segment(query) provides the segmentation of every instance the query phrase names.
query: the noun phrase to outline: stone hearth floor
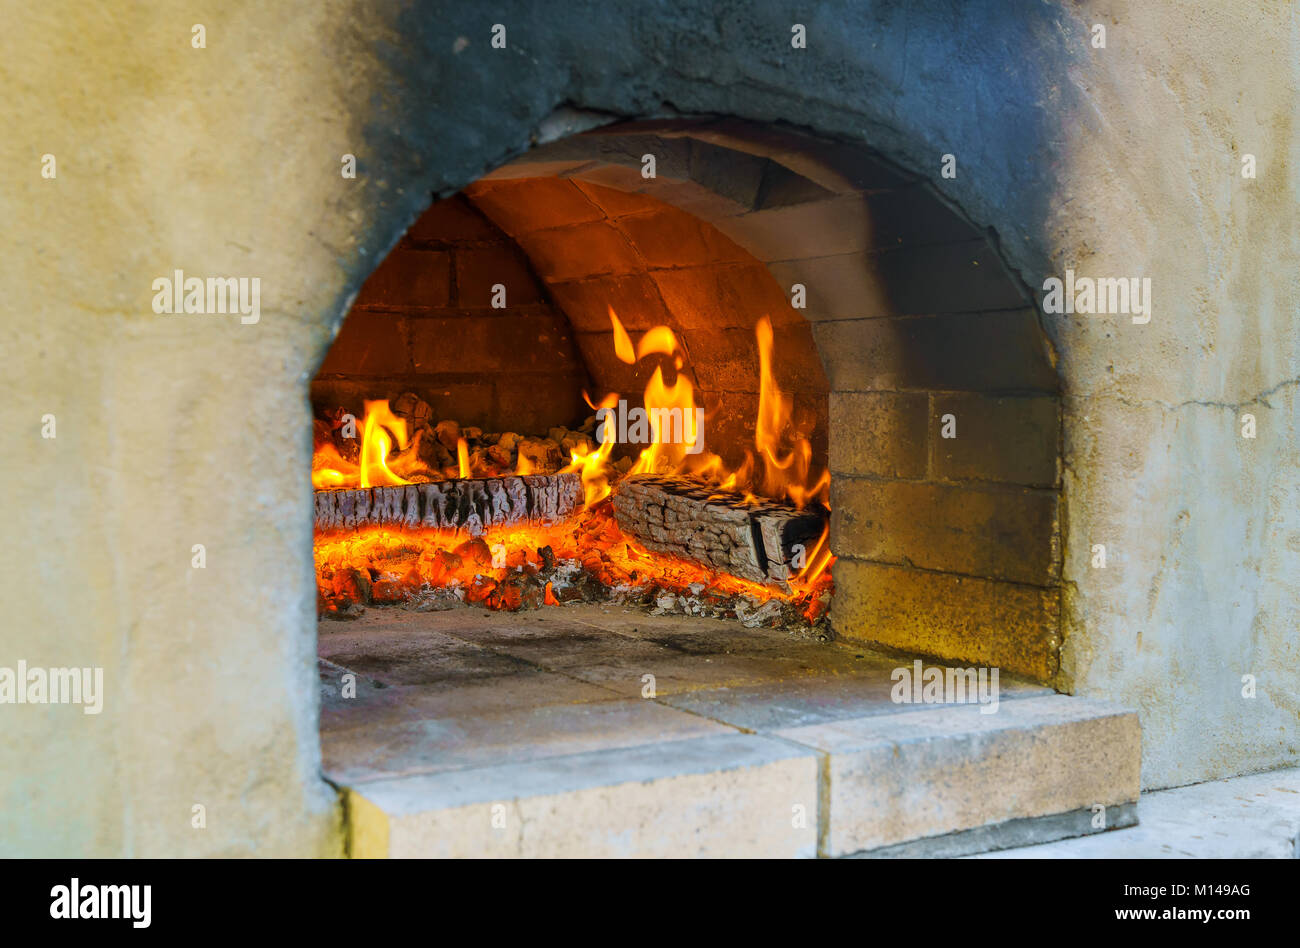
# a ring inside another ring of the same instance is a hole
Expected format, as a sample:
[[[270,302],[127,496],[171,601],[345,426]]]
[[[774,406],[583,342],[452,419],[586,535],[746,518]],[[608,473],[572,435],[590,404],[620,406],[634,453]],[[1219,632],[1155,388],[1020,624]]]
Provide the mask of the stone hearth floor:
[[[1111,806],[1111,827],[1131,822],[1137,775],[1137,720],[1128,712],[1001,676],[998,713],[981,715],[976,705],[914,705],[893,703],[891,672],[911,661],[839,643],[822,643],[720,620],[648,615],[614,606],[580,605],[514,615],[469,608],[424,613],[375,607],[354,621],[322,621],[319,634],[322,750],[327,779],[345,789],[352,855],[798,855],[902,854],[913,841],[942,838],[942,854],[958,854],[1087,832],[1087,806]],[[356,674],[356,697],[342,697],[345,674]]]

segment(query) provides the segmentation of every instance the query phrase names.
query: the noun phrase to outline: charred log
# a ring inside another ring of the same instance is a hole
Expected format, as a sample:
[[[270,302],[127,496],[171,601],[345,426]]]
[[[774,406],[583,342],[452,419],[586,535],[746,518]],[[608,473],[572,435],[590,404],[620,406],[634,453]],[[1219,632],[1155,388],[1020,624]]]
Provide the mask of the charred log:
[[[673,475],[632,475],[621,480],[614,491],[613,504],[619,527],[651,550],[677,555],[744,579],[784,586],[803,566],[799,553],[810,551],[822,532],[829,513],[821,505],[800,510],[789,504],[771,500],[748,502],[740,494],[718,490],[691,478]]]
[[[372,526],[382,526],[397,529],[460,529],[476,537],[489,527],[535,523],[552,524],[573,513],[579,507],[583,494],[580,477],[572,472],[546,475],[509,476],[497,478],[472,478],[386,487],[315,491],[316,531],[323,533],[350,531]]]

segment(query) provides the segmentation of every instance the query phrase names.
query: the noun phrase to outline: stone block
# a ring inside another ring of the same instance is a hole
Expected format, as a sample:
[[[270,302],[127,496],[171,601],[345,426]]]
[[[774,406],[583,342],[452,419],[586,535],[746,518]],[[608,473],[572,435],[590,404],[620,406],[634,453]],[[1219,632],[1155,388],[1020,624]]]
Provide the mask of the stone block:
[[[836,590],[830,613],[835,633],[846,641],[860,641],[931,656],[950,662],[995,666],[1043,683],[1055,677],[1059,664],[1059,590],[879,564],[840,555],[833,568]],[[838,539],[832,532],[832,547],[835,551]]]
[[[465,373],[494,374],[543,371],[560,372],[579,368],[570,330],[560,315],[545,311],[533,313],[503,313],[490,316],[411,317],[408,322],[413,368],[417,374]]]
[[[444,379],[430,381],[417,380],[415,385],[408,387],[430,405],[435,419],[453,419],[465,426],[476,426],[491,429],[496,420],[495,413],[495,381],[487,378],[474,381],[463,381]]]
[[[832,390],[844,392],[895,391],[905,387],[898,384],[903,373],[903,357],[906,347],[896,320],[880,319],[854,319],[812,323],[812,330]]]
[[[651,274],[667,307],[680,327],[706,329],[743,328],[751,331],[759,317],[769,316],[775,328],[805,321],[790,305],[789,297],[762,266],[756,265],[714,266],[675,270],[653,270]]]
[[[755,735],[729,734],[606,750],[527,762],[365,783],[349,790],[350,852],[354,857],[465,858],[477,857],[582,858],[670,857],[783,858],[816,856],[818,778],[816,753],[789,743]],[[806,818],[796,826],[796,807],[802,807]]]
[[[929,410],[928,396],[922,394],[833,392],[829,395],[829,465],[833,474],[871,475],[892,478],[922,478],[926,475],[928,450],[927,445]]]
[[[746,212],[749,208],[737,203],[726,196],[691,180],[679,180],[660,174],[657,178],[647,181],[639,188],[640,192],[665,204],[670,205],[710,223],[714,223]]]
[[[760,372],[757,340],[753,329],[736,329],[718,330],[690,329],[681,334],[699,387],[715,391],[759,392]],[[807,324],[782,327],[774,337],[773,374],[783,392],[826,393],[827,385]]]
[[[495,408],[490,431],[510,426],[525,432],[543,432],[554,426],[571,426],[579,424],[591,412],[582,399],[582,391],[588,384],[585,373],[565,372],[561,373],[506,373],[492,378],[495,397]]]
[[[624,235],[606,221],[596,221],[540,232],[529,233],[519,237],[520,245],[527,254],[535,272],[546,282],[573,280],[600,274],[625,274],[644,269],[643,263]]]
[[[753,208],[757,202],[767,163],[764,158],[696,139],[689,139],[689,164],[690,178],[707,189],[724,197],[747,209]]]
[[[858,195],[844,195],[822,201],[747,213],[717,221],[717,228],[761,261],[781,261],[861,252],[872,248],[871,219],[865,198]]]
[[[373,376],[403,374],[409,371],[410,365],[405,321],[403,317],[389,313],[354,309],[346,318],[319,371],[320,376],[343,375],[358,375]]]
[[[576,177],[572,179],[574,184],[612,220],[626,215],[651,213],[665,209],[663,203],[636,191],[647,182],[639,172],[629,167],[600,165],[608,174],[608,186],[597,183],[596,178]]]
[[[1059,482],[1058,465],[1060,430],[1060,404],[1055,398],[1044,396],[1012,397],[999,398],[974,394],[937,394],[932,397],[931,436],[931,477],[943,480],[978,480],[1054,488]],[[950,414],[956,419],[956,438],[940,438],[943,418]]]
[[[964,314],[986,311],[1027,309],[1025,295],[1003,271],[1001,263],[983,241],[903,248],[886,253],[852,252],[814,258],[783,259],[770,265],[774,276],[784,285],[803,283],[807,288],[809,320],[823,320],[915,315]]]
[[[615,699],[606,691],[556,675],[547,680],[558,680],[549,694],[532,693],[540,702],[504,710],[468,711],[452,707],[434,716],[425,709],[441,704],[436,686],[391,688],[404,703],[414,703],[418,712],[400,715],[375,702],[378,712],[322,735],[323,766],[330,780],[365,792],[366,783],[414,774],[429,774],[495,765],[506,761],[517,763],[734,732],[718,723],[638,698]],[[501,694],[528,687],[530,672],[521,671],[497,677],[493,690]],[[471,698],[476,693],[467,687],[455,690]],[[597,701],[588,694],[600,690],[604,696]],[[586,700],[562,701],[565,694]]]
[[[764,210],[823,201],[834,197],[837,193],[823,187],[785,166],[774,161],[769,161],[765,164],[763,177],[754,206],[754,210]]]
[[[955,211],[949,207],[924,184],[916,184],[908,187],[867,195],[867,203],[873,238],[873,249],[880,250],[978,240],[981,235]]]
[[[1022,287],[1009,275],[996,252],[985,239],[899,249],[873,257],[873,271],[891,305],[888,314],[937,314],[1020,308],[1033,304]]]
[[[636,170],[639,175],[644,164],[644,156],[649,154],[655,157],[656,179],[688,180],[691,176],[692,160],[692,141],[688,137],[648,133],[623,135],[593,135],[590,140],[597,144],[599,150],[593,157],[598,160],[627,166]]]
[[[758,126],[735,119],[721,119],[689,131],[692,137],[756,155],[761,155],[822,187],[837,192],[887,189],[906,185],[916,179],[899,171],[863,148],[823,141],[810,150],[807,136],[772,125]]]
[[[757,393],[743,392],[713,392],[701,388],[696,394],[699,401],[704,405],[706,414],[703,428],[705,449],[721,456],[730,468],[735,469],[744,463],[748,453],[752,455],[754,451],[755,423],[759,401]]]
[[[612,329],[608,313],[611,307],[628,331],[647,330],[657,325],[676,325],[673,317],[664,304],[657,285],[646,273],[635,273],[626,275],[597,277],[574,282],[555,282],[548,285],[552,298],[563,310],[577,330],[587,332],[608,332]]]
[[[434,203],[420,216],[407,232],[408,239],[415,243],[449,244],[470,241],[487,241],[499,239],[503,236],[502,232],[468,201],[462,193],[445,200]]]
[[[661,135],[652,130],[636,132],[629,129],[616,134],[598,131],[579,137],[575,137],[546,146],[547,152],[558,156],[571,157],[581,156],[592,162],[623,166],[636,171],[639,177],[645,154],[655,155],[656,177],[683,180],[690,178],[692,141],[687,137],[676,135]]]
[[[399,246],[390,253],[363,286],[358,295],[356,304],[407,307],[445,307],[450,301],[451,271],[451,256],[443,251],[420,250]]]
[[[651,357],[633,364],[627,364],[616,356],[612,332],[594,333],[579,332],[575,334],[576,343],[582,360],[593,383],[595,390],[592,394],[597,400],[607,392],[616,392],[627,398],[630,404],[640,404],[647,383],[650,379],[656,366],[661,365],[666,361],[659,357]]]
[[[1058,695],[999,702],[996,713],[984,714],[973,704],[940,706],[899,714],[874,716],[778,731],[777,735],[827,754],[826,855],[841,856],[1021,819],[1050,816],[1099,806],[1116,809],[1135,802],[1139,795],[1141,732],[1136,713],[1107,703]]]
[[[1050,489],[988,489],[909,482],[871,480],[838,475],[831,485],[832,526],[838,551],[871,561],[1046,586],[1059,580],[1058,493]]]
[[[892,305],[881,282],[875,274],[873,260],[868,253],[850,253],[824,257],[773,261],[767,265],[774,279],[788,292],[798,283],[805,287],[806,307],[799,311],[810,321],[817,322],[822,320],[877,317],[890,313]]]
[[[740,263],[751,261],[750,255],[711,225],[694,216],[672,207],[666,207],[651,213],[620,218],[615,225],[622,231],[650,268],[672,268],[702,266],[721,262]]]
[[[838,387],[858,391],[913,389],[939,391],[1057,391],[1056,372],[1050,364],[1046,339],[1039,328],[1034,310],[1025,310],[924,317],[846,319],[815,323],[814,332],[827,367]]]
[[[531,177],[522,179],[481,181],[471,185],[464,192],[472,204],[498,227],[514,238],[540,230],[600,220],[605,216],[569,179],[550,177]]]
[[[506,308],[541,302],[544,296],[541,286],[530,270],[527,260],[517,246],[507,242],[471,248],[459,247],[453,251],[455,267],[455,304],[462,307],[486,309],[492,307],[495,285],[500,284],[506,288]]]

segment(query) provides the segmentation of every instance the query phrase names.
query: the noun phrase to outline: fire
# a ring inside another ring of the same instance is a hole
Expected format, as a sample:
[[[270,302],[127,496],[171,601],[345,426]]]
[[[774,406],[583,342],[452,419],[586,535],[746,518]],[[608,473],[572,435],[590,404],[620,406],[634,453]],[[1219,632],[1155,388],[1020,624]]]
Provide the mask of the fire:
[[[829,485],[829,471],[811,476],[812,447],[807,433],[794,422],[793,399],[781,390],[774,376],[772,353],[774,335],[770,320],[765,316],[755,324],[759,361],[759,399],[754,448],[740,468],[731,471],[718,454],[703,448],[703,433],[696,419],[701,418],[692,381],[684,372],[680,344],[670,328],[662,325],[651,328],[635,346],[613,308],[609,309],[616,357],[630,365],[652,355],[670,356],[675,370],[672,384],[665,381],[663,364],[657,365],[643,393],[643,405],[650,424],[649,444],[642,452],[629,473],[688,474],[730,490],[788,500],[801,509],[814,501],[824,503]],[[609,470],[614,443],[609,422],[620,397],[615,393],[606,396],[596,408],[605,418],[602,443],[595,451],[574,451],[568,469],[582,472],[588,507],[610,494]]]
[[[394,486],[411,482],[395,474],[387,465],[387,459],[395,442],[399,451],[407,449],[406,422],[392,413],[386,401],[367,403],[359,467],[360,486],[364,488],[372,486]]]
[[[665,381],[662,363],[656,367],[643,394],[643,405],[650,422],[650,441],[628,473],[688,474],[718,485],[719,489],[742,492],[753,501],[757,494],[776,499],[787,499],[800,509],[815,501],[825,504],[830,482],[829,471],[811,474],[812,447],[807,432],[795,423],[792,398],[780,389],[773,370],[774,332],[769,318],[760,317],[755,328],[759,362],[759,398],[754,448],[739,469],[730,470],[718,454],[704,449],[693,383],[682,370],[684,363],[676,336],[668,326],[658,325],[646,332],[635,346],[612,306],[608,309],[617,358],[631,365],[653,354],[672,358],[676,377],[670,385]],[[620,397],[612,392],[593,408],[605,416],[600,446],[593,451],[574,450],[568,469],[581,472],[589,508],[610,494],[610,466],[614,445],[611,414]],[[807,557],[806,565],[791,585],[799,592],[809,594],[832,562],[828,526]]]
[[[571,455],[571,462],[564,470],[579,472],[583,484],[585,504],[588,508],[593,507],[611,493],[609,462],[617,437],[617,432],[609,423],[597,427],[601,442],[595,449],[575,448]],[[611,411],[616,407],[618,399],[616,393],[606,396],[599,405],[592,405],[597,411],[598,416],[603,412]]]
[[[560,605],[576,586],[557,587],[553,579],[532,583],[529,577],[557,575],[555,561],[571,563],[610,590],[702,590],[705,597],[739,596],[760,604],[778,598],[797,605],[811,624],[824,612],[830,585],[829,567],[833,561],[826,529],[807,555],[803,568],[785,590],[714,572],[703,566],[650,551],[621,532],[606,500],[621,472],[688,475],[756,501],[761,497],[787,500],[799,507],[826,502],[830,473],[813,471],[809,433],[794,422],[793,400],[776,382],[773,365],[774,332],[766,316],[755,324],[759,377],[754,443],[740,467],[733,469],[705,445],[695,387],[684,367],[684,350],[668,326],[655,326],[634,342],[611,307],[609,313],[616,357],[629,365],[654,356],[658,361],[642,395],[648,431],[635,439],[646,445],[633,460],[615,458],[619,435],[616,413],[626,406],[617,392],[607,394],[597,403],[586,397],[598,420],[594,445],[573,446],[565,469],[580,474],[586,502],[578,514],[557,525],[491,529],[475,538],[435,531],[396,533],[374,529],[346,538],[318,538],[316,549],[318,581],[323,601],[335,608],[350,601],[393,601],[428,587],[457,590],[457,596],[494,608],[517,609],[529,605]],[[355,459],[345,457],[350,416],[336,415],[328,439],[319,428],[311,478],[316,489],[402,485],[450,477],[499,476],[510,472],[483,461],[482,447],[471,453],[466,436],[457,437],[454,464],[448,466],[443,446],[433,445],[441,470],[421,462],[421,440],[432,433],[426,425],[409,438],[407,421],[393,412],[387,401],[367,401]],[[520,450],[514,465],[516,475],[535,474],[535,464]]]
[[[454,591],[455,598],[510,612],[527,606],[558,605],[578,597],[581,585],[569,581],[559,590],[554,581],[538,578],[549,562],[578,566],[596,582],[629,598],[652,590],[683,594],[698,589],[701,596],[717,598],[744,596],[758,605],[777,599],[797,603],[812,623],[824,612],[824,582],[788,594],[779,589],[710,570],[698,563],[650,551],[620,531],[606,502],[557,524],[490,528],[480,537],[470,538],[452,531],[430,530],[403,532],[372,528],[342,537],[318,538],[315,548],[317,578],[324,611],[334,611],[352,602],[394,603],[415,597],[423,587]]]
[[[428,472],[418,459],[417,444],[408,440],[406,421],[392,412],[387,401],[366,401],[357,461],[348,461],[331,441],[316,445],[313,460],[313,486],[319,489],[394,486],[412,483],[411,478]],[[355,426],[355,419],[342,423]]]

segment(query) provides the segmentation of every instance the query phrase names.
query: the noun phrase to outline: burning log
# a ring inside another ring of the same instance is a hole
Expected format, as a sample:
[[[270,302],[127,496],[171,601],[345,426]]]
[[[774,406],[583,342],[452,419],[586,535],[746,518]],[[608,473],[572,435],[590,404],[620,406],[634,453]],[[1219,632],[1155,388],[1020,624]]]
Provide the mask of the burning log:
[[[575,512],[583,495],[579,474],[571,473],[462,479],[384,487],[315,491],[316,531],[323,533],[354,530],[370,526],[385,526],[400,529],[463,529],[471,536],[480,536],[487,527],[516,525],[526,523],[554,523]]]
[[[621,480],[614,491],[613,504],[618,525],[649,549],[691,559],[722,572],[753,581],[784,586],[803,566],[796,554],[810,551],[822,533],[829,514],[821,505],[800,510],[787,503],[770,500],[747,503],[743,495],[722,491],[687,477],[672,475],[632,475]]]

